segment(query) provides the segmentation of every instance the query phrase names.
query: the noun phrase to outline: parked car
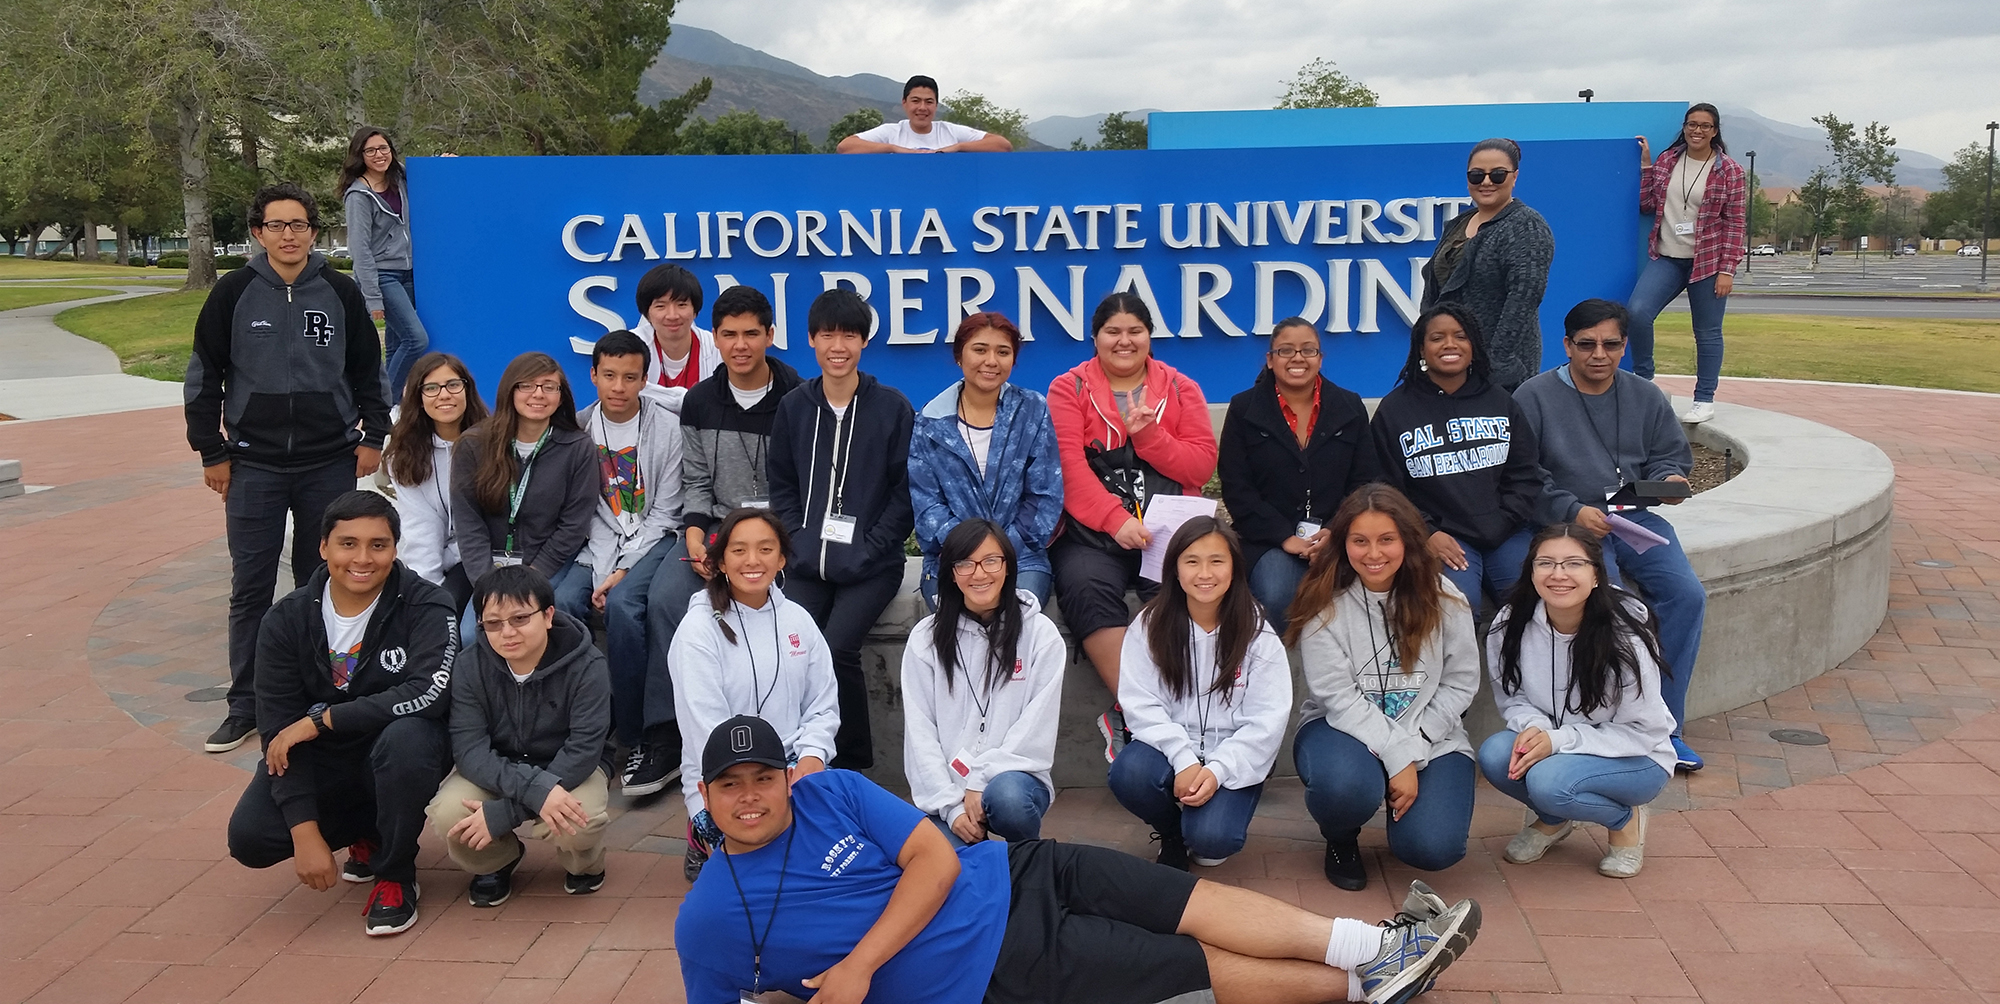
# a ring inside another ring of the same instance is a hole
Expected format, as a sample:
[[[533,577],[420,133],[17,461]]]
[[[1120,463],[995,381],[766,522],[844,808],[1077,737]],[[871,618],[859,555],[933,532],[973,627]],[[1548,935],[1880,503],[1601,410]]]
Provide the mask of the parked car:
[[[1826,245],[1821,245],[1818,250],[1818,255],[1823,256],[1828,256],[1836,254],[1839,250],[1837,245],[1828,244]]]
[[[1914,256],[1918,254],[1917,248],[1911,245],[1904,245],[1894,253],[1898,256]]]
[[[1775,256],[1778,252],[1774,245],[1768,244],[1761,244],[1752,249],[1749,253],[1754,256]]]
[[[1980,246],[1968,244],[1960,247],[1956,253],[1962,257],[1979,257],[1981,254]]]
[[[349,257],[349,247],[342,245],[333,247],[330,252],[330,257]]]

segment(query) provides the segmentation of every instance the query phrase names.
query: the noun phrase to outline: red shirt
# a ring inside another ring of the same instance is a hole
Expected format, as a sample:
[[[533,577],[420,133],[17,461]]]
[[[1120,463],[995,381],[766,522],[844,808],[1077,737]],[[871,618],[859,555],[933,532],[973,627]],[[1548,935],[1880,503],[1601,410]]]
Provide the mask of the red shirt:
[[[701,349],[698,336],[691,331],[689,351],[686,364],[678,376],[668,376],[664,364],[667,357],[655,333],[655,350],[662,363],[659,384],[666,387],[693,388],[699,383],[702,377],[699,364]]]
[[[1281,412],[1296,439],[1300,432],[1300,420],[1280,390],[1277,396]],[[1320,383],[1316,379],[1313,385],[1313,397],[1311,410],[1305,426],[1305,431],[1308,438],[1316,424],[1320,409]]]

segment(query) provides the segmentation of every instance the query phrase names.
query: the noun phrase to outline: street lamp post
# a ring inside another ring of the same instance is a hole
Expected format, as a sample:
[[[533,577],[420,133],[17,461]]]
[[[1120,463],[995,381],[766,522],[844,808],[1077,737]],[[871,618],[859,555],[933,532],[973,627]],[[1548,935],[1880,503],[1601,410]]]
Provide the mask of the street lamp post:
[[[1582,99],[1585,103],[1590,103],[1594,96],[1594,90],[1586,88],[1578,92],[1578,97]]]
[[[1986,126],[1989,133],[1989,152],[1987,166],[1987,180],[1982,219],[1980,248],[1981,272],[1981,291],[1990,291],[1988,284],[1988,246],[1991,241],[1992,213],[1992,198],[1994,179],[1995,132],[2000,129],[2000,122],[1989,122]]]
[[[1754,208],[1758,195],[1757,178],[1755,170],[1756,150],[1749,150],[1747,154],[1749,165],[1749,176],[1751,188],[1746,207],[1746,255],[1744,261],[1744,274],[1747,279],[1751,272],[1748,250],[1754,240],[1754,227],[1750,225],[1754,220]]]

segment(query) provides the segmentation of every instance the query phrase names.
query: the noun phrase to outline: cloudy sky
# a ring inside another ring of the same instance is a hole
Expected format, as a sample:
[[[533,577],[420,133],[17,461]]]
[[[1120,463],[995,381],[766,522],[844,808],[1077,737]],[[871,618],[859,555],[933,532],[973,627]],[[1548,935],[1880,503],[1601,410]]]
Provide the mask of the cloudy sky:
[[[1599,100],[1707,100],[1799,124],[1830,110],[1849,120],[1883,120],[1904,147],[1943,156],[1984,136],[1983,124],[2000,116],[2000,0],[1735,0],[1690,0],[1645,4],[1623,0],[1320,0],[982,0],[680,0],[675,18],[830,75],[871,72],[897,78],[920,72],[936,75],[947,92],[967,87],[1038,118],[1144,107],[1184,110],[1271,107],[1296,68],[1324,55],[1380,93],[1384,105],[1574,100],[1580,88],[1594,88]]]

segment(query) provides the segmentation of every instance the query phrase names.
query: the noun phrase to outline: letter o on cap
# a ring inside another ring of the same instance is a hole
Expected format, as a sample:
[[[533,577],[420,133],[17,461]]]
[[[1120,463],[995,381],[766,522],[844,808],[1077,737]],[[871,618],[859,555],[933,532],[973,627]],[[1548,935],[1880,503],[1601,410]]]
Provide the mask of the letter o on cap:
[[[732,751],[738,753],[748,752],[752,746],[752,733],[748,726],[739,725],[733,728],[730,734],[730,739]]]

